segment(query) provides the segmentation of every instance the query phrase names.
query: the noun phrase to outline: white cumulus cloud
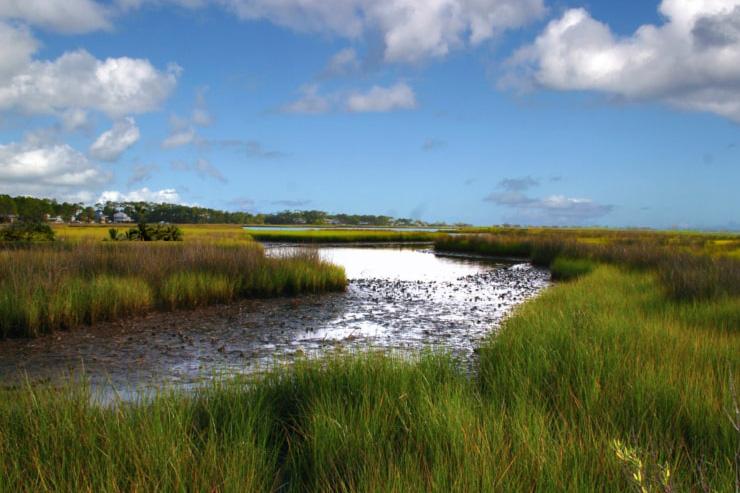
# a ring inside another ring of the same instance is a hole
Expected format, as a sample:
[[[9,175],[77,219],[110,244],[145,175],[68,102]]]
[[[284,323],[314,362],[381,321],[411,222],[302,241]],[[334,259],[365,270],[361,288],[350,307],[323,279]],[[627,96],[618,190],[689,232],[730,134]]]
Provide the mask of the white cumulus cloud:
[[[90,148],[90,155],[97,159],[105,161],[116,161],[121,155],[126,150],[138,141],[140,136],[140,132],[133,117],[127,117],[114,123],[113,127],[99,136]]]
[[[417,62],[426,58],[443,56],[455,49],[478,44],[507,30],[522,27],[545,14],[544,0],[118,0],[111,2],[88,0],[0,0],[0,18],[11,19],[64,33],[82,33],[111,28],[113,17],[148,4],[175,6],[194,9],[217,5],[244,20],[264,20],[298,31],[337,35],[354,41],[369,36],[379,36],[383,44],[385,60],[391,62]]]
[[[38,44],[26,28],[10,25],[0,21],[0,111],[15,110],[30,114],[61,114],[70,110],[91,110],[100,111],[114,118],[130,114],[147,112],[157,109],[175,87],[181,69],[173,64],[165,70],[156,69],[148,60],[124,57],[99,60],[84,50],[66,52],[54,60],[33,59]]]
[[[30,138],[24,141],[0,145],[0,192],[7,193],[54,197],[66,197],[76,194],[82,189],[101,186],[111,180],[111,174],[102,170],[83,154],[66,144],[46,143]]]
[[[571,9],[549,24],[533,43],[519,50],[509,61],[509,73],[501,80],[502,85],[530,85],[560,90],[583,90],[598,91],[633,101],[656,100],[686,109],[711,112],[740,122],[740,0],[663,0],[659,8],[666,20],[662,25],[647,24],[640,27],[631,36],[621,37],[614,34],[608,25],[596,20],[584,9]]]
[[[0,0],[0,18],[7,18],[24,22],[63,33],[82,33],[105,29],[109,29],[111,25],[108,19],[110,13],[108,9],[92,0]]]
[[[68,108],[83,108],[101,111],[112,117],[118,117],[128,113],[145,113],[156,109],[175,87],[178,70],[173,68],[161,73],[148,60],[123,57],[98,60],[84,50],[65,53],[55,61],[33,61],[17,74],[0,84],[0,109],[18,109],[30,113],[42,113],[53,114]]]
[[[140,189],[124,192],[113,190],[105,191],[101,193],[97,200],[98,203],[113,202],[143,202],[166,203],[182,203],[181,199],[177,190],[173,188],[157,190],[151,190],[146,187]]]
[[[0,21],[0,81],[10,77],[22,70],[27,64],[31,57],[38,47],[38,43],[27,28],[20,26],[13,26]]]
[[[302,32],[316,32],[336,35],[352,40],[356,40],[368,35],[380,35],[384,46],[384,59],[389,62],[417,62],[426,58],[443,56],[455,49],[470,45],[476,45],[497,35],[506,30],[521,27],[545,14],[544,0],[278,0],[213,0],[209,3],[217,4],[234,13],[241,19],[250,20],[264,19],[278,25]],[[169,3],[196,8],[206,5],[206,0],[169,0]],[[138,6],[146,0],[126,0],[130,7]]]

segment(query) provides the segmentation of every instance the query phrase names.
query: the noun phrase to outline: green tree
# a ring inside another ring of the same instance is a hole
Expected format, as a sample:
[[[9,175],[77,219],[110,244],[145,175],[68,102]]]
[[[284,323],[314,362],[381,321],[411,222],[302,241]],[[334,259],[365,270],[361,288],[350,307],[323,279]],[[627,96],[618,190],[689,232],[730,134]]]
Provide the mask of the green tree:
[[[0,229],[0,241],[19,242],[53,241],[55,238],[54,230],[47,224],[42,222],[31,222],[19,221]]]
[[[17,214],[17,210],[15,202],[10,196],[6,195],[0,195],[0,216],[4,216],[13,215]]]
[[[47,214],[53,212],[50,202],[29,197],[16,197],[15,201],[19,217],[23,222],[33,223],[45,221]]]

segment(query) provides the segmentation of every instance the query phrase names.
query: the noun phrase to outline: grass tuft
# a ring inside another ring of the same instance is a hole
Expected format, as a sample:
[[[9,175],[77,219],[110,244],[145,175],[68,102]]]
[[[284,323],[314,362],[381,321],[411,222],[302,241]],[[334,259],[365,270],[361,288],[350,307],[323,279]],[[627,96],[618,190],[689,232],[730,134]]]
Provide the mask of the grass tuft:
[[[572,280],[592,272],[597,265],[595,262],[587,259],[576,259],[561,257],[557,257],[550,266],[551,275],[553,280]]]

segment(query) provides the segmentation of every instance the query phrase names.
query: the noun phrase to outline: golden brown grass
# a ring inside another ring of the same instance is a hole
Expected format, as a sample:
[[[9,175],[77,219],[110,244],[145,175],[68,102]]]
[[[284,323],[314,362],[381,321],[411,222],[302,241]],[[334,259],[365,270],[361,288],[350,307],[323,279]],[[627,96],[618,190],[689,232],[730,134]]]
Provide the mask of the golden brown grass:
[[[188,308],[214,303],[222,303],[245,297],[273,296],[343,289],[346,283],[343,269],[322,261],[315,252],[299,252],[294,255],[280,258],[268,258],[259,244],[245,240],[196,241],[172,243],[111,242],[81,240],[45,245],[6,246],[0,250],[0,337],[15,336],[31,336],[57,329],[63,329],[86,323],[119,318],[156,309]]]

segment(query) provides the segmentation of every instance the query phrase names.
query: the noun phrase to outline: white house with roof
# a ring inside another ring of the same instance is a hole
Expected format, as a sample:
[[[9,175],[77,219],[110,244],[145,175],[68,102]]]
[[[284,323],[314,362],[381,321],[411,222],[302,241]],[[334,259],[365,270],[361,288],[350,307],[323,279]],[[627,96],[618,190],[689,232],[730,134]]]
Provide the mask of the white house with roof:
[[[113,222],[116,223],[129,223],[133,222],[133,219],[124,212],[122,211],[118,211],[113,214]]]

